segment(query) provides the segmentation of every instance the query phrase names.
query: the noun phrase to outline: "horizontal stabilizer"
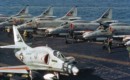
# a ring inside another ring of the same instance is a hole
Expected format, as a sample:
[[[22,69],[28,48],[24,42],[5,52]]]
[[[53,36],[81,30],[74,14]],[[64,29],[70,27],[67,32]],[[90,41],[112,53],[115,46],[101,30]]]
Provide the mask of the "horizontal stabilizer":
[[[8,45],[6,46],[0,46],[0,48],[5,48],[16,49],[20,49],[22,47],[20,46],[12,45]]]
[[[30,69],[26,66],[22,65],[23,66],[12,66],[4,67],[0,67],[0,73],[22,73],[27,74],[28,72],[26,71]]]

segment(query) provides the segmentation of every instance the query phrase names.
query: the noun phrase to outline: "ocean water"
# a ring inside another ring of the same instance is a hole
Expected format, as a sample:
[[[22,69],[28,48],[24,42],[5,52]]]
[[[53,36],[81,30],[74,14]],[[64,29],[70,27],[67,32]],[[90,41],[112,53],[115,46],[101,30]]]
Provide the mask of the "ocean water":
[[[119,20],[121,22],[125,22],[130,24],[130,0],[0,0],[0,14],[11,15],[16,14],[20,9],[26,5],[27,5],[31,6],[29,8],[29,12],[34,16],[38,15],[43,11],[49,6],[50,6],[50,5],[54,7],[54,15],[58,17],[60,17],[64,15],[71,7],[76,6],[77,6],[78,10],[78,16],[83,17],[81,18],[88,21],[93,20],[94,20],[101,16],[104,11],[108,8],[111,7],[113,10],[113,19],[115,20]]]

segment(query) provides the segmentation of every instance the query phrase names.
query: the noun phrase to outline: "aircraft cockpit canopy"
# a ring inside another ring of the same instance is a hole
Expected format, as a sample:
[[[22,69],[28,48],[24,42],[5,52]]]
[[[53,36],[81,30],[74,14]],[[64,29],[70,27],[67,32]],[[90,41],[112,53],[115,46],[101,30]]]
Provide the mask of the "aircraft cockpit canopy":
[[[55,56],[60,59],[63,60],[65,60],[65,56],[59,51],[54,50],[56,51],[53,52],[54,56]]]

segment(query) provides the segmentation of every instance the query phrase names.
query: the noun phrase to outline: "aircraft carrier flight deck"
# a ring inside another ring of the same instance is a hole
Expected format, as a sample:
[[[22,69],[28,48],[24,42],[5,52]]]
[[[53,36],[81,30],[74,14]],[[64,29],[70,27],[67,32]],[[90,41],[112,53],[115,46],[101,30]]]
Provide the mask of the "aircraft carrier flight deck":
[[[92,43],[90,42],[66,44],[64,38],[52,37],[34,37],[36,38],[26,39],[26,43],[32,44],[30,45],[34,47],[37,46],[44,46],[46,45],[54,49],[59,50],[66,56],[72,56],[76,58],[78,69],[79,67],[80,71],[76,77],[72,76],[67,77],[65,76],[60,76],[60,80],[129,80],[130,76],[130,61],[129,57],[128,52],[125,47],[113,47],[111,54],[110,52],[109,54],[107,50],[103,50],[102,48],[102,44],[98,43]],[[11,66],[23,64],[15,57],[12,49],[0,49],[0,66]],[[13,43],[13,36],[8,37],[7,34],[8,33],[0,32],[0,34],[3,34],[0,37],[0,45],[14,44]],[[17,78],[16,80],[18,80]]]

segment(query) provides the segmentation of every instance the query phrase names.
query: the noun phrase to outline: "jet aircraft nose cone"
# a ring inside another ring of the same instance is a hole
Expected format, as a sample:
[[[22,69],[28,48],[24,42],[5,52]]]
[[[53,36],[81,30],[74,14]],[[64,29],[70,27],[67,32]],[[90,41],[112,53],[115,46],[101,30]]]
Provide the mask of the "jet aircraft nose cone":
[[[83,38],[86,38],[86,34],[83,34]]]
[[[24,57],[22,52],[16,52],[15,55],[19,60],[23,61]]]
[[[92,32],[86,32],[83,34],[83,38],[87,39],[88,38],[92,35],[89,34]]]
[[[123,45],[128,46],[130,45],[130,41],[127,42]]]
[[[79,71],[79,69],[78,68],[74,66],[72,69],[72,71],[73,75],[77,75]]]
[[[19,52],[16,52],[15,55],[18,59],[20,54]]]

